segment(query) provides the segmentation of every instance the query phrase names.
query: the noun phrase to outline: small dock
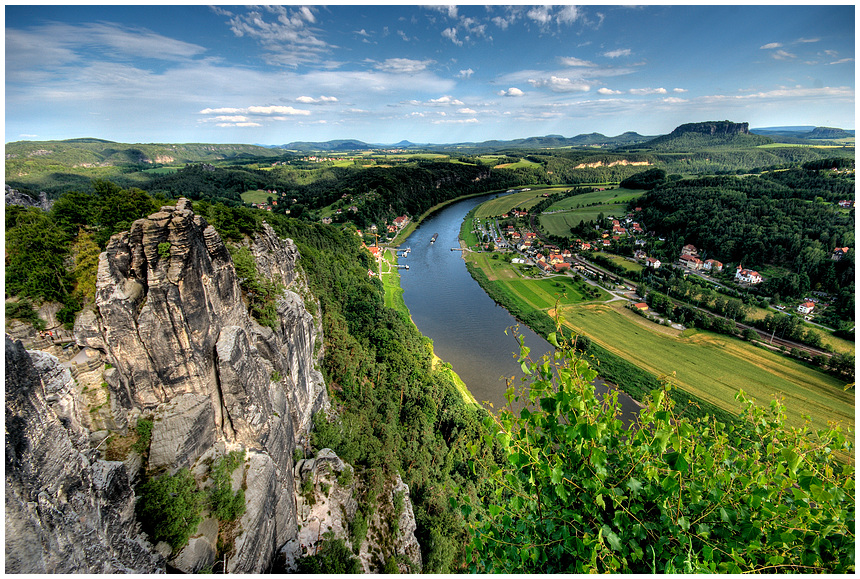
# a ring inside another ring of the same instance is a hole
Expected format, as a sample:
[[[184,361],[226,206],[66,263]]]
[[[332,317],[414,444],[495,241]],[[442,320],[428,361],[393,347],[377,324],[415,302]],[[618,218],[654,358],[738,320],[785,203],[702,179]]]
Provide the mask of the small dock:
[[[404,265],[397,264],[397,269],[402,269],[409,270],[409,266],[408,264]]]
[[[464,249],[462,248],[451,248],[451,251],[464,251]]]

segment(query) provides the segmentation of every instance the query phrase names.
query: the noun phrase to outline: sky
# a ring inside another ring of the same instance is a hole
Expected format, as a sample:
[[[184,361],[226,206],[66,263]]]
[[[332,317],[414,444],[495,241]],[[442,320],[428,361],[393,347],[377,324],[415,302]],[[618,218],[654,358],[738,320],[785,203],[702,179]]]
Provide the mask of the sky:
[[[667,134],[682,123],[718,120],[750,123],[751,128],[804,125],[855,129],[855,6],[851,3],[823,6],[801,5],[410,5],[155,5],[143,6],[5,5],[5,142],[93,137],[128,143],[248,143],[279,145],[295,141],[355,139],[374,144],[479,142],[555,134],[570,137],[595,131],[611,137],[630,130],[645,135]]]

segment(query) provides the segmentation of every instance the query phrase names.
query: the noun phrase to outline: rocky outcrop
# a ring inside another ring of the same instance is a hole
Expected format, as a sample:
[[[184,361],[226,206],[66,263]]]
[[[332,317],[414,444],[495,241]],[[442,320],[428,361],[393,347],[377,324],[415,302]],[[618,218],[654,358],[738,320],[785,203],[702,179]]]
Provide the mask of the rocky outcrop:
[[[726,121],[712,121],[710,122],[703,122],[682,124],[672,131],[671,136],[677,136],[688,133],[695,133],[709,135],[713,136],[718,135],[749,135],[749,122],[737,123]]]
[[[69,371],[61,367],[53,356],[39,352],[28,353],[19,342],[12,342],[7,336],[5,344],[6,356],[5,392],[6,396],[5,569],[7,573],[112,573],[119,572],[152,573],[165,571],[164,562],[140,532],[134,518],[134,494],[123,463],[99,460],[97,451],[90,450],[88,433],[79,420],[81,411],[73,394],[73,382]]]
[[[9,185],[5,185],[5,205],[19,205],[27,207],[36,207],[48,212],[53,205],[53,201],[48,200],[46,192],[40,192],[38,200],[30,196],[10,187]]]
[[[319,323],[307,310],[304,296],[309,294],[297,265],[299,254],[292,241],[279,239],[269,225],[246,244],[256,262],[257,274],[283,289],[276,302],[279,322],[274,328],[261,326],[249,315],[230,253],[215,229],[191,211],[191,204],[184,199],[132,224],[130,231],[113,236],[100,259],[94,311],[80,315],[74,331],[79,344],[99,350],[114,367],[110,387],[129,414],[140,411],[154,418],[148,468],[152,474],[188,467],[206,477],[201,461],[215,446],[246,450],[246,510],[239,523],[227,565],[228,572],[266,572],[276,551],[297,533],[292,462],[297,439],[307,435],[313,413],[329,404],[322,375],[316,368],[321,356]],[[209,565],[210,552],[201,536],[173,557],[171,564],[184,571],[196,571]]]

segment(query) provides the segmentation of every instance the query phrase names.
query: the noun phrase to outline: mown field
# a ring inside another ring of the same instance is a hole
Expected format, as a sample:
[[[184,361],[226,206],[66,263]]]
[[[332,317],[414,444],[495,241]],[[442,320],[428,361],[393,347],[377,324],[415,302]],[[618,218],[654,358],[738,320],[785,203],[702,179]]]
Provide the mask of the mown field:
[[[601,213],[605,216],[613,215],[617,216],[626,210],[625,204],[643,195],[646,191],[621,188],[591,192],[566,198],[550,206],[540,217],[540,223],[549,234],[562,237],[571,237],[570,229],[579,225],[581,221],[596,221]]]
[[[633,199],[637,198],[644,194],[645,190],[637,190],[622,188],[619,187],[602,191],[595,191],[569,197],[551,205],[546,211],[549,212],[563,210],[570,210],[592,204],[605,204],[626,203]]]
[[[518,191],[514,193],[499,196],[480,205],[475,212],[475,216],[480,219],[499,216],[509,212],[516,208],[529,208],[539,202],[545,193],[552,193],[568,189],[568,187],[562,188],[534,189],[528,191]]]
[[[605,348],[657,376],[667,376],[682,389],[729,411],[736,411],[741,408],[734,398],[739,390],[743,390],[761,405],[766,405],[776,396],[782,397],[786,406],[787,420],[790,425],[800,427],[804,424],[803,414],[808,414],[814,428],[824,428],[831,419],[854,429],[854,393],[843,391],[844,383],[829,375],[782,356],[740,340],[706,332],[690,330],[677,334],[651,330],[661,327],[622,310],[619,303],[570,306],[562,308],[565,323],[575,331],[583,333]]]
[[[243,202],[248,203],[256,203],[263,204],[267,203],[268,197],[276,197],[263,190],[255,190],[251,191],[247,191],[241,194],[240,196]]]

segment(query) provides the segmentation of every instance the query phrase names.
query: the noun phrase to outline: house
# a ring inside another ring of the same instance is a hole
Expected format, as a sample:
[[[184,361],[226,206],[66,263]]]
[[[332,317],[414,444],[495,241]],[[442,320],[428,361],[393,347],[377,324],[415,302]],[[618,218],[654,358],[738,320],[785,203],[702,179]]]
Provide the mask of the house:
[[[840,200],[839,202],[838,200],[838,205],[843,208],[850,208],[854,206],[854,201],[850,200]]]
[[[646,244],[646,240],[641,238],[635,240],[634,244],[638,246],[643,246]]]
[[[564,262],[564,258],[563,255],[556,253],[550,253],[548,257],[548,261],[553,265]]]
[[[682,256],[694,256],[698,255],[697,249],[692,244],[687,244],[682,248],[681,252]]]
[[[635,222],[632,223],[632,228],[635,233],[643,233],[644,231],[642,228],[639,223]]]
[[[568,249],[564,249],[561,253],[563,259],[568,259],[572,257],[572,252]]]
[[[591,244],[588,242],[582,242],[581,245],[581,250],[591,250],[592,248]]]
[[[710,271],[721,272],[724,264],[716,260],[712,259],[709,259],[704,262],[703,269]]]
[[[525,233],[525,239],[529,240],[533,240],[537,238],[537,234],[534,232],[529,231]]]
[[[568,270],[570,268],[570,264],[568,263],[560,262],[562,263],[557,263],[553,264],[553,268],[554,268],[556,272],[560,272]]]
[[[377,246],[371,246],[367,248],[374,257],[377,258],[380,256],[380,248]]]
[[[608,239],[603,239],[602,243],[604,247],[608,247],[611,245],[611,241]]]
[[[737,266],[736,276],[735,277],[736,281],[745,283],[754,284],[761,283],[763,280],[762,276],[756,271],[742,268],[742,264]]]
[[[323,217],[322,219],[322,223],[325,224],[331,224],[332,222],[332,218],[330,217]]]
[[[644,302],[634,303],[634,308],[643,312],[648,310],[648,304]]]
[[[805,301],[807,302],[802,303],[797,307],[797,311],[805,315],[811,313],[814,308],[814,303],[810,301]]]
[[[848,253],[849,249],[848,247],[838,247],[835,248],[831,257],[832,260],[837,261],[841,260],[844,256]]]
[[[619,225],[613,225],[613,233],[617,234],[618,235],[627,235],[627,230],[623,227]]]
[[[654,269],[658,269],[661,265],[661,263],[659,259],[648,257],[650,258],[646,258],[646,262],[645,263],[646,267],[650,267]]]
[[[407,217],[405,214],[394,219],[393,224],[399,229],[405,226],[409,221],[408,215]]]
[[[636,250],[634,253],[634,258],[638,260],[644,259],[647,257],[645,252],[642,250]]]
[[[702,268],[703,262],[698,258],[694,256],[685,254],[680,256],[679,260],[682,266],[692,270],[698,270]]]

